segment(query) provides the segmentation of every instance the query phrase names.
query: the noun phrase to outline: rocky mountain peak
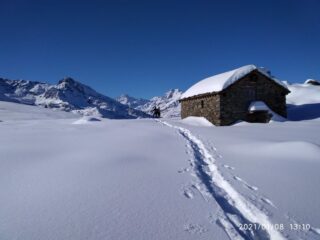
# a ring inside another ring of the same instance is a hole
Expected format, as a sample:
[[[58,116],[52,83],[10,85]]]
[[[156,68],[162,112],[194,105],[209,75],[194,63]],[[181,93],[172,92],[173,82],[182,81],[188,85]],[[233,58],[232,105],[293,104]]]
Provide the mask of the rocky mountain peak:
[[[171,89],[165,93],[165,97],[167,98],[171,98],[179,96],[180,97],[182,93],[182,91],[178,89]]]
[[[149,115],[141,111],[134,109],[122,104],[111,98],[97,92],[88,86],[77,81],[70,77],[66,77],[58,82],[58,84],[53,85],[30,81],[1,79],[0,84],[0,99],[4,101],[9,101],[42,106],[48,108],[54,108],[66,111],[70,111],[84,115],[97,115],[108,118],[126,118],[149,117]]]

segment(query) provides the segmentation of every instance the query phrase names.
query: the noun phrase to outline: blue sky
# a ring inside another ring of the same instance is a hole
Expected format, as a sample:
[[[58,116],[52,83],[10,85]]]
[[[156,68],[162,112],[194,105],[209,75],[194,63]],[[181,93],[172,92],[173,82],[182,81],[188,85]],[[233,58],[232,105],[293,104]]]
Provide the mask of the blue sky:
[[[301,82],[308,78],[320,78],[320,0],[262,0],[258,1],[244,0],[195,0],[191,1],[171,0],[146,1],[136,0],[75,1],[19,0],[0,0],[0,76],[5,78],[34,80],[55,83],[65,76],[70,76],[92,87],[100,92],[113,97],[123,93],[146,98],[161,94],[171,88],[179,88],[185,90],[194,83],[203,78],[247,64],[254,64],[267,67],[279,78],[293,82]]]

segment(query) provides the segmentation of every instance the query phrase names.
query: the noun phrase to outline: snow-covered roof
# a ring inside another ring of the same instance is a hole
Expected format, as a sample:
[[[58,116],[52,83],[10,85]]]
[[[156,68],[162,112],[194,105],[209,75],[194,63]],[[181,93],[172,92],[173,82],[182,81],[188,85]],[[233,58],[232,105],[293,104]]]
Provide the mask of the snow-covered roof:
[[[320,85],[320,81],[313,79],[308,79],[303,83],[307,84],[316,85]]]
[[[214,92],[219,92],[223,90],[246,75],[255,70],[257,70],[285,88],[288,88],[284,83],[277,79],[271,76],[269,72],[264,68],[260,68],[254,65],[247,65],[227,72],[212,76],[201,81],[197,83],[188,89],[181,97],[182,99],[202,94]]]
[[[251,102],[251,103],[248,109],[250,112],[257,111],[268,111],[270,110],[268,106],[262,101],[255,101]]]

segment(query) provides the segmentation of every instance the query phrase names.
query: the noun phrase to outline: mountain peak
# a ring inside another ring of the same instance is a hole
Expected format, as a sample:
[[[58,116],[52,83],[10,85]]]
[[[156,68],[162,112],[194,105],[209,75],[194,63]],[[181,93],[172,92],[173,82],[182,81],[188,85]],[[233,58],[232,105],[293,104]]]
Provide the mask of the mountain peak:
[[[136,108],[136,107],[147,103],[148,101],[148,100],[140,98],[136,98],[131,96],[127,94],[121,94],[120,96],[115,99],[122,104],[127,105],[132,108]]]
[[[178,96],[180,97],[182,93],[182,91],[178,89],[171,89],[165,93],[165,97],[168,98],[175,98],[173,97]]]
[[[56,87],[59,89],[67,91],[75,92],[79,92],[82,94],[93,95],[97,95],[98,93],[90,87],[82,83],[77,81],[74,79],[70,77],[66,77],[59,81]]]
[[[58,84],[66,83],[71,84],[77,84],[78,82],[71,77],[64,77],[64,78],[58,81]]]
[[[163,96],[156,96],[152,98],[149,100],[143,100],[146,102],[140,102],[138,101],[134,102],[126,101],[129,99],[125,98],[122,99],[118,98],[117,99],[118,101],[124,104],[129,105],[134,108],[138,110],[140,110],[148,114],[152,114],[154,107],[159,107],[161,110],[161,116],[166,117],[179,117],[180,115],[180,104],[178,101],[182,95],[182,91],[178,89],[170,89],[170,90],[166,92]]]
[[[131,95],[126,94],[122,94],[115,99],[125,99],[134,98],[130,96]]]
[[[10,101],[23,103],[27,104],[43,106],[47,108],[53,108],[65,111],[70,111],[84,115],[97,115],[109,118],[126,118],[149,117],[146,113],[131,108],[121,104],[116,101],[115,100],[97,92],[88,86],[77,81],[70,77],[65,77],[55,85],[33,82],[34,81],[11,80],[4,80],[0,81],[0,99],[3,101]]]

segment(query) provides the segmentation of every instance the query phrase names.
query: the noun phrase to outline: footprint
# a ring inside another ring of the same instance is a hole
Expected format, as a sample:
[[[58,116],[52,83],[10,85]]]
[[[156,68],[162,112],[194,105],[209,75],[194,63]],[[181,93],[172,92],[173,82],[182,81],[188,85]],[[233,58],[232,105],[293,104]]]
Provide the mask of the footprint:
[[[185,197],[190,198],[188,199],[193,199],[194,196],[192,192],[188,190],[185,190],[184,193]]]
[[[261,200],[263,202],[275,208],[276,208],[276,207],[271,200],[267,199],[269,198],[262,197]]]
[[[192,187],[183,187],[181,192],[183,196],[184,196],[189,199],[193,199],[194,197],[194,193],[192,189],[190,188]]]
[[[211,150],[216,152],[218,150],[213,146],[209,147]],[[209,141],[208,145],[212,145]]]
[[[205,196],[209,195],[208,194],[208,192],[207,192],[201,188],[202,187],[198,184],[196,183],[191,186],[200,194],[200,195],[203,199],[204,201],[208,202],[207,198]]]
[[[235,176],[233,178],[238,181],[240,182],[246,187],[251,190],[256,191],[258,190],[258,187],[253,186],[249,184],[245,181],[239,177]]]
[[[185,225],[184,227],[184,231],[185,231],[191,234],[198,234],[200,235],[204,233],[208,232],[208,229],[207,229],[201,225],[195,224],[190,224],[192,223]]]
[[[222,166],[228,169],[233,170],[235,169],[235,168],[225,164]]]
[[[184,168],[179,170],[178,169],[178,173],[183,173],[188,172],[191,170],[188,168]]]

